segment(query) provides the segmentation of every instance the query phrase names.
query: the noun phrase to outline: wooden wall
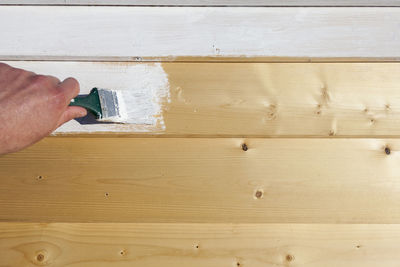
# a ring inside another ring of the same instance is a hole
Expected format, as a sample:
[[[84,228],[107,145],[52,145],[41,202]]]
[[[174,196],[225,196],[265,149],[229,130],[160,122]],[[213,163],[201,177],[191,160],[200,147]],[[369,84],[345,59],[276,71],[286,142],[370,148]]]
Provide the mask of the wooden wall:
[[[211,0],[207,1],[67,0],[5,0],[0,4],[0,60],[11,65],[62,78],[73,76],[80,80],[82,94],[94,87],[127,90],[139,86],[167,90],[163,96],[155,95],[154,100],[161,108],[154,125],[136,125],[88,124],[83,121],[71,121],[37,144],[21,152],[0,157],[0,266],[333,266],[398,266],[400,233],[400,15],[399,0],[376,1],[370,0],[331,1],[295,0],[284,2],[269,0],[237,1]]]

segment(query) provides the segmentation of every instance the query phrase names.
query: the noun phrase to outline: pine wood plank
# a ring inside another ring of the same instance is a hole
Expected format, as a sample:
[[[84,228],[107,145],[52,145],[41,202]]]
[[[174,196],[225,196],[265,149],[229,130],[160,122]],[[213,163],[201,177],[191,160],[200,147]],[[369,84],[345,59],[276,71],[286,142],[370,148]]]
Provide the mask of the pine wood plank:
[[[201,60],[201,57],[280,57],[383,58],[400,58],[400,34],[397,27],[400,22],[400,8],[352,8],[322,7],[264,8],[244,7],[239,9],[234,7],[139,7],[31,6],[0,6],[0,31],[2,35],[0,42],[0,59],[38,59],[61,58],[66,59],[83,58],[87,59],[104,58],[117,58],[125,60],[141,60],[149,58],[167,60],[191,57],[195,60]]]
[[[5,266],[123,266],[219,266],[223,267],[258,266],[324,266],[328,267],[345,266],[397,266],[400,259],[398,248],[400,237],[400,225],[386,225],[286,224],[144,224],[98,223],[94,224],[76,223],[55,223],[49,224],[27,223],[0,223],[0,249],[2,253],[1,264]]]
[[[56,134],[87,133],[122,133],[138,135],[189,136],[251,136],[255,137],[278,136],[325,137],[329,136],[366,137],[400,136],[400,63],[162,63],[98,62],[68,62],[16,61],[7,63],[17,67],[33,70],[38,73],[53,75],[63,79],[69,76],[75,77],[81,82],[81,93],[88,93],[94,87],[128,90],[145,85],[148,89],[164,85],[169,92],[169,98],[160,98],[154,95],[154,101],[159,101],[163,111],[157,116],[160,123],[156,125],[135,125],[83,124],[73,121],[58,129]],[[160,78],[165,76],[166,81],[160,83]]]
[[[400,183],[399,179],[400,167],[398,163],[400,146],[399,139],[255,139],[221,138],[114,138],[51,137],[22,152],[1,157],[0,164],[0,221],[52,222],[172,222],[267,223],[400,223]]]
[[[105,5],[142,6],[257,6],[261,7],[268,6],[364,6],[374,7],[379,6],[400,6],[399,0],[287,0],[283,1],[279,0],[2,0],[0,5],[78,5]]]

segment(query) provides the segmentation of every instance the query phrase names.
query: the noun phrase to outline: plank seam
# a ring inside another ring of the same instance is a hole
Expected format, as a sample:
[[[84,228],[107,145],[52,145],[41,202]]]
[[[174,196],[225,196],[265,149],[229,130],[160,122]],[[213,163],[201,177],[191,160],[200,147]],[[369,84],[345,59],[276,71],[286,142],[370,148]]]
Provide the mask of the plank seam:
[[[259,7],[270,8],[300,8],[298,7],[305,8],[331,8],[329,7],[336,8],[400,8],[400,4],[398,5],[136,5],[126,5],[104,4],[0,4],[0,6],[28,6],[35,7],[42,6],[40,7],[46,6],[67,7],[71,6],[104,7],[167,7],[165,8],[172,7],[220,7],[239,8],[246,7],[255,8]]]
[[[66,58],[57,58],[59,57],[51,58],[42,58],[22,57],[18,58],[12,57],[5,57],[0,56],[0,61],[7,61],[20,62],[24,61],[33,62],[110,62],[133,63],[133,62],[140,63],[400,63],[400,58],[367,58],[363,59],[341,58],[335,59],[337,58],[320,58],[298,59],[295,58],[291,59],[284,59],[256,60],[258,59],[250,60],[234,60],[231,58],[217,58],[214,60],[201,60],[203,59],[195,60],[177,60],[169,59],[171,60],[157,59],[129,60],[125,58],[117,59],[113,57],[109,59],[103,57],[84,59],[74,57]]]

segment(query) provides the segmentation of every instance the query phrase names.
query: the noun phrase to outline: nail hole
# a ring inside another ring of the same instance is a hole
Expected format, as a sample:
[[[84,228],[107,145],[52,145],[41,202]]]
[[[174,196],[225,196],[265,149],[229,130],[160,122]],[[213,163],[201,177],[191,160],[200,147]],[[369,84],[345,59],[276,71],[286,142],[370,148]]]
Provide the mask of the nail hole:
[[[257,190],[255,193],[255,198],[259,199],[262,198],[263,194],[264,193],[260,190]]]
[[[294,260],[294,256],[293,256],[289,254],[287,255],[286,256],[286,261],[290,262]]]
[[[243,151],[247,151],[248,149],[248,148],[247,144],[243,143],[242,146],[241,146]]]
[[[41,176],[40,174],[38,177],[37,175],[37,180],[42,180],[43,178],[42,174]]]
[[[44,255],[42,254],[38,254],[36,258],[38,260],[36,261],[42,262],[44,259]]]
[[[384,150],[387,155],[390,155],[391,153],[391,151],[389,147],[385,147],[385,149]]]
[[[105,196],[108,197],[109,195],[108,191],[107,193],[106,191]]]
[[[361,245],[357,245],[356,248],[359,249],[361,248]]]
[[[197,249],[199,248],[199,245],[197,244],[196,243],[194,247]]]
[[[237,267],[241,266],[240,262],[238,262],[237,261],[236,266],[239,266]]]
[[[121,256],[125,255],[126,251],[125,253],[125,250],[121,250],[120,253],[120,255],[123,255]]]

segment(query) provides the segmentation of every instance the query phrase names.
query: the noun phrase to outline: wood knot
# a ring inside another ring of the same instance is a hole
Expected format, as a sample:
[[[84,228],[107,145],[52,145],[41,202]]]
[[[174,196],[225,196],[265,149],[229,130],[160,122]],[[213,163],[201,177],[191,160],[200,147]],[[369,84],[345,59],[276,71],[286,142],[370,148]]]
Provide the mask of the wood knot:
[[[324,85],[322,86],[321,87],[321,99],[323,104],[326,105],[330,102],[331,99],[330,94],[327,87]]]
[[[261,190],[257,190],[254,195],[256,199],[259,199],[263,197],[263,191]]]
[[[286,256],[286,261],[290,262],[294,260],[294,256],[289,254],[287,255]]]
[[[386,155],[390,155],[391,153],[391,149],[390,148],[386,146],[384,150]]]
[[[267,110],[266,113],[266,119],[268,120],[272,120],[276,119],[277,115],[277,106],[274,104],[270,104],[272,105],[269,105]]]
[[[43,254],[39,253],[36,257],[36,259],[38,262],[42,262],[45,258]]]
[[[247,151],[248,149],[248,147],[246,143],[243,143],[241,146],[241,147],[243,151]]]

